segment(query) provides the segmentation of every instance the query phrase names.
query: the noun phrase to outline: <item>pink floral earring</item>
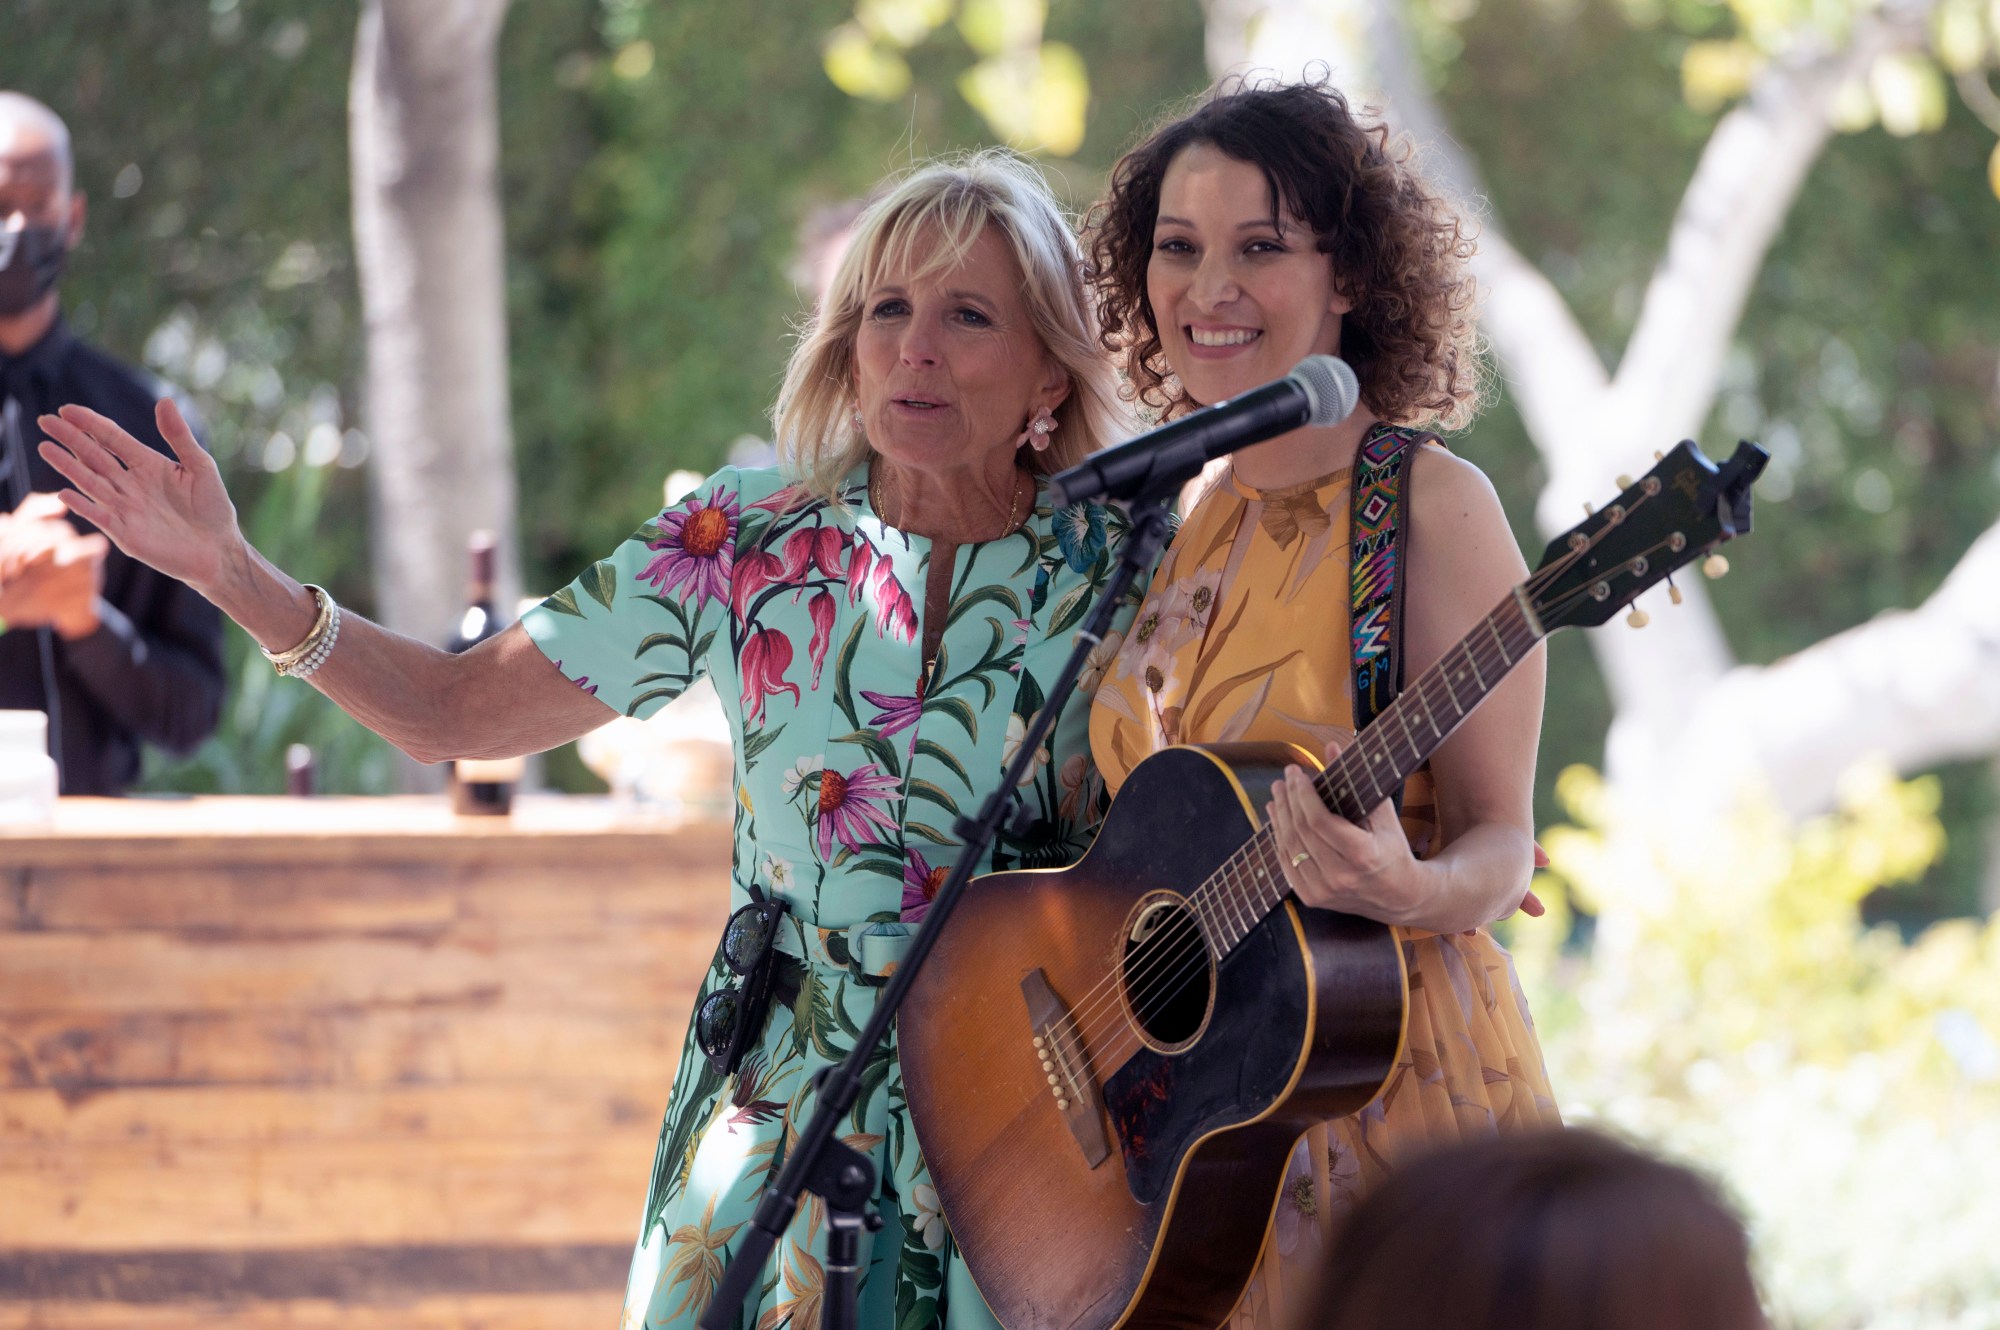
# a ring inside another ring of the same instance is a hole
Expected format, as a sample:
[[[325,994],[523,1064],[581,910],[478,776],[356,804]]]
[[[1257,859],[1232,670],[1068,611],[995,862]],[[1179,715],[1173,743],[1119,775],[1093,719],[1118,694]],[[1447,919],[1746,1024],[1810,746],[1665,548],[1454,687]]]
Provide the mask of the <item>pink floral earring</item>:
[[[1045,451],[1051,442],[1050,437],[1056,429],[1056,423],[1048,407],[1042,407],[1028,426],[1017,438],[1017,447],[1028,446],[1037,452]]]

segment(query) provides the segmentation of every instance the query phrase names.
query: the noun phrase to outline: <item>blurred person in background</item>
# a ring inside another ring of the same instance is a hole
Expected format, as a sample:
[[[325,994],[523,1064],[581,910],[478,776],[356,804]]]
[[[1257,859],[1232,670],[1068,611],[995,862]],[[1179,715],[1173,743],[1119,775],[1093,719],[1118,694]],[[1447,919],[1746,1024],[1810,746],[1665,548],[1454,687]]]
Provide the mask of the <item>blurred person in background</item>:
[[[1079,858],[1095,831],[1096,811],[1076,795],[1088,757],[1089,689],[1049,697],[1087,603],[1110,576],[1125,520],[1106,507],[1053,508],[1045,478],[1109,441],[1122,421],[1109,368],[1099,350],[1072,228],[1033,166],[998,150],[916,170],[870,205],[793,355],[773,414],[784,470],[725,467],[512,627],[457,656],[377,627],[282,573],[246,543],[217,471],[168,403],[158,413],[179,463],[157,457],[103,415],[66,406],[41,453],[75,485],[62,499],[97,522],[121,549],[189,581],[252,634],[282,673],[299,676],[418,760],[515,756],[569,742],[620,715],[650,716],[700,676],[712,675],[729,714],[736,765],[732,913],[700,989],[661,1133],[620,1326],[690,1326],[708,1304],[725,1250],[781,1161],[788,1131],[811,1112],[814,1073],[845,1056],[962,846],[940,828],[987,798],[1032,714],[1056,705],[1059,722],[1021,795],[1033,817],[1004,833],[980,867],[1057,866]],[[842,1126],[847,1144],[875,1157],[884,1230],[864,1242],[861,1324],[910,1330],[995,1324],[950,1244],[890,1056]],[[818,1323],[825,1248],[816,1199],[803,1208],[742,1316],[742,1324]]]
[[[1765,1326],[1743,1223],[1713,1184],[1699,1175],[1591,1130],[1550,1130],[1456,1145],[1408,1164],[1361,1201],[1340,1223],[1321,1284],[1285,1330],[1758,1330]]]
[[[139,777],[142,742],[176,753],[189,752],[217,728],[225,685],[220,614],[187,586],[117,551],[54,498],[63,478],[34,452],[43,437],[35,420],[66,402],[87,405],[160,453],[168,450],[152,419],[163,386],[75,337],[61,318],[58,282],[83,233],[87,200],[75,187],[69,131],[53,110],[19,93],[0,90],[0,708],[45,711],[64,795],[117,795]]]

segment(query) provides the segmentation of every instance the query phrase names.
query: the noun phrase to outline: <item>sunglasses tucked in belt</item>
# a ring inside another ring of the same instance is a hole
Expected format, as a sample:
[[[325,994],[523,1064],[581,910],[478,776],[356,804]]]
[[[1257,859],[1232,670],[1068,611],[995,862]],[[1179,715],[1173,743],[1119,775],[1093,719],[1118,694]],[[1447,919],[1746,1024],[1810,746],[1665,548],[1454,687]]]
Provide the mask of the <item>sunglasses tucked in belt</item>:
[[[710,993],[696,1008],[694,1024],[697,1041],[712,1068],[721,1076],[734,1075],[745,1054],[760,1036],[777,990],[786,987],[778,973],[782,962],[789,959],[775,947],[777,931],[789,905],[783,899],[765,894],[754,883],[749,886],[752,902],[734,911],[725,927],[719,953],[737,981]]]

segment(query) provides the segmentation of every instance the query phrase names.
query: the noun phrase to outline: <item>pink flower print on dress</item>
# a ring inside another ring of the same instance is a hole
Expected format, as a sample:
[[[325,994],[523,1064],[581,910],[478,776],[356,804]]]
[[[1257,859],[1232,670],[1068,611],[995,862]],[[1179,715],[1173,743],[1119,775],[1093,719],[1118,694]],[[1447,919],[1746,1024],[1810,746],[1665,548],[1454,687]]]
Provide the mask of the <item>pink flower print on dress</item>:
[[[731,578],[731,596],[733,612],[739,621],[747,621],[750,601],[759,592],[779,580],[783,570],[783,563],[777,556],[759,548],[744,552],[736,559]]]
[[[918,850],[911,848],[907,852],[900,916],[904,922],[917,922],[923,918],[950,871],[950,865],[931,866]]]
[[[807,606],[813,629],[809,644],[809,656],[812,666],[811,689],[816,691],[819,685],[824,662],[829,645],[836,609],[833,596],[825,590],[816,591]]]
[[[658,523],[659,535],[645,543],[655,554],[638,576],[638,580],[652,584],[661,595],[683,587],[698,607],[711,599],[728,599],[739,513],[738,496],[718,487],[704,504],[698,497],[687,500],[680,508],[663,511]]]
[[[817,823],[818,847],[823,860],[831,857],[835,840],[848,849],[857,851],[867,844],[875,843],[875,830],[893,832],[898,824],[883,805],[899,793],[901,780],[884,773],[872,762],[843,775],[827,767],[820,774]]]
[[[830,527],[795,531],[786,542],[782,580],[788,584],[797,584],[804,581],[811,567],[828,577],[837,579],[842,576],[843,535],[838,529]]]
[[[784,677],[793,659],[794,649],[791,640],[780,631],[766,629],[753,631],[745,643],[739,658],[739,671],[743,682],[741,701],[745,709],[745,727],[762,723],[765,699],[780,693],[789,693],[795,702],[802,696],[798,687],[785,681]]]
[[[598,685],[591,682],[588,676],[578,676],[571,681],[588,694],[594,697],[598,695]],[[559,672],[564,668],[562,660],[556,660],[555,665]]]
[[[889,695],[861,689],[860,695],[878,709],[878,714],[868,722],[882,737],[887,738],[906,728],[915,725],[920,718],[922,706],[922,694],[907,696]]]
[[[872,546],[863,538],[857,536],[849,564],[847,584],[848,588],[848,603],[853,604],[861,595],[877,556]]]
[[[875,562],[870,590],[875,606],[878,637],[891,633],[904,642],[914,641],[917,633],[917,620],[912,600],[895,576],[892,563],[884,557]]]

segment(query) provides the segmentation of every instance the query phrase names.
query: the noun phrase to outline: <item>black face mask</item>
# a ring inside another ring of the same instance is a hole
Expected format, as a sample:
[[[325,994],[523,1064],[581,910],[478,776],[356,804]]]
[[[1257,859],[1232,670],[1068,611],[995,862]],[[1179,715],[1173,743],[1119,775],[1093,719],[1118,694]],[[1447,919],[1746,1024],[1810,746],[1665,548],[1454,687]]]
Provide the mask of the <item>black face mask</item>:
[[[42,299],[57,283],[65,266],[68,250],[61,227],[35,226],[16,231],[0,231],[0,317],[10,317],[24,313]]]

